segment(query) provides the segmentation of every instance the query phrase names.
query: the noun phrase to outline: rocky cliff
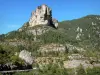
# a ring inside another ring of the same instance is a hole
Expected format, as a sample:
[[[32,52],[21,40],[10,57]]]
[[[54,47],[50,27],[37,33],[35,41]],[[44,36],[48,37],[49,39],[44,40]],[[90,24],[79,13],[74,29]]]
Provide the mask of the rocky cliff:
[[[32,27],[38,25],[50,25],[57,28],[58,26],[58,21],[56,19],[52,19],[52,12],[51,8],[50,8],[46,5],[42,4],[44,5],[38,6],[36,10],[32,12],[29,22],[29,27]]]

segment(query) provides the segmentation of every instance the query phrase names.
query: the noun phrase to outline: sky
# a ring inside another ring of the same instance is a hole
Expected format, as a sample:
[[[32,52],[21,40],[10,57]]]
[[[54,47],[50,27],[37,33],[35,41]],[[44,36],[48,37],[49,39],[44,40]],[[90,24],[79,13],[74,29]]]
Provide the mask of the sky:
[[[53,18],[55,18],[59,21],[70,20],[79,18],[84,16],[93,14],[96,15],[100,15],[100,0],[0,0],[0,34],[4,34],[14,30],[16,30],[22,26],[25,22],[29,21],[30,15],[31,17],[31,12],[37,8],[37,6],[44,4],[48,5],[52,10],[52,14]]]

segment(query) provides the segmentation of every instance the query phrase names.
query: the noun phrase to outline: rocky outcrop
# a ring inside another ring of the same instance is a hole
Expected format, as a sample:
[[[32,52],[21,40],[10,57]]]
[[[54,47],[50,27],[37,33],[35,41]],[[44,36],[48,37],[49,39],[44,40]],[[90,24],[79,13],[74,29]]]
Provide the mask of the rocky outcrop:
[[[51,8],[50,8],[46,5],[43,4],[43,5],[37,7],[36,11],[33,11],[31,15],[31,17],[29,21],[29,27],[32,27],[38,25],[51,25],[55,27],[58,27],[58,21],[56,20],[52,20],[52,12]]]
[[[90,61],[86,60],[67,60],[69,61],[64,61],[64,67],[67,68],[76,68],[80,66],[81,64],[85,69],[88,68],[93,68],[93,65],[88,62]]]
[[[65,52],[66,49],[64,45],[62,44],[58,44],[50,43],[52,44],[42,45],[38,51],[42,53],[57,52]]]
[[[33,58],[31,54],[32,53],[25,50],[23,50],[19,53],[19,57],[24,60],[25,60],[25,62],[31,65],[33,62]]]
[[[50,29],[50,27],[48,26],[40,26],[33,28],[29,30],[28,29],[28,33],[31,33],[36,36],[39,35],[43,34],[44,33],[49,31]]]
[[[66,48],[69,50],[67,51],[71,53],[72,52],[83,52],[87,51],[83,48],[69,44],[70,43],[66,43]]]
[[[58,20],[54,19],[52,19],[52,22],[55,28],[58,28]]]

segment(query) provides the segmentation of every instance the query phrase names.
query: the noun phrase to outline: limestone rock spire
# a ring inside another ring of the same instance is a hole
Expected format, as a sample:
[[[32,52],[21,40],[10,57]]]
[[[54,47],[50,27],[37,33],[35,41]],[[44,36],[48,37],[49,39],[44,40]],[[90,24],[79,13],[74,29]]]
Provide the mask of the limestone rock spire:
[[[51,8],[44,4],[42,5],[37,7],[35,11],[32,12],[29,22],[29,27],[32,27],[38,25],[51,25],[56,24],[56,26],[54,25],[56,27],[57,27],[57,23],[52,23],[56,21],[53,21],[52,16],[52,12]],[[56,22],[58,22],[57,20]]]

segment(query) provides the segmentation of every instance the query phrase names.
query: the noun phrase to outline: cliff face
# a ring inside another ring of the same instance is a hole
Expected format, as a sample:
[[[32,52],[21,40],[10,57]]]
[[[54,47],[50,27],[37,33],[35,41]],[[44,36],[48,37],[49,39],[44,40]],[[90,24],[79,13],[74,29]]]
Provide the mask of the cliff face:
[[[46,5],[40,5],[42,6],[38,6],[36,10],[32,12],[31,17],[29,21],[29,27],[32,27],[38,25],[51,25],[57,28],[58,26],[58,21],[56,20],[55,22],[52,18],[52,12],[51,8],[50,8]]]

